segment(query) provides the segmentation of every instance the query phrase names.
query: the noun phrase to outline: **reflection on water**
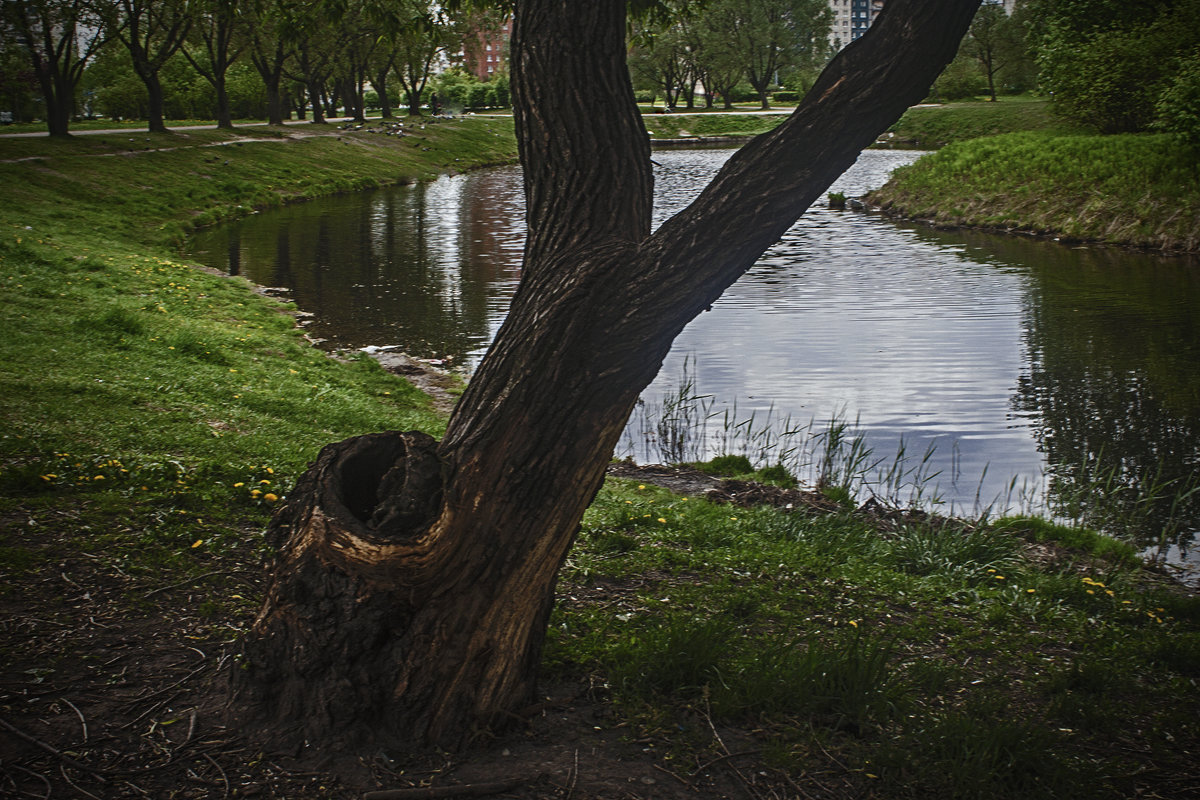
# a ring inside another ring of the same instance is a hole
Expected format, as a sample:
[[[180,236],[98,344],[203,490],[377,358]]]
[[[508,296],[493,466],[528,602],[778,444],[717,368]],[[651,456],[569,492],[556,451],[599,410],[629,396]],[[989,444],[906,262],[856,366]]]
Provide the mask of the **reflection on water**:
[[[656,398],[674,389],[687,358],[699,391],[713,396],[717,409],[737,403],[737,414],[822,422],[833,417],[856,421],[876,454],[921,453],[932,443],[940,495],[959,512],[1000,497],[1038,505],[1047,487],[1063,512],[1084,513],[1069,505],[1080,485],[1108,479],[1146,491],[1149,483],[1196,477],[1200,454],[1200,272],[1186,262],[1105,249],[1074,249],[1048,242],[894,225],[875,216],[814,207],[722,299],[684,330],[647,398]],[[416,356],[445,357],[469,368],[477,362],[500,323],[518,280],[523,228],[519,170],[508,168],[439,179],[433,183],[331,199],[260,215],[196,237],[193,256],[262,284],[290,287],[298,307],[315,315],[310,331],[336,348],[397,344]],[[657,222],[691,199],[723,163],[729,151],[689,150],[657,153]],[[915,153],[871,150],[831,188],[849,195],[864,194]],[[1157,535],[1166,520],[1162,504],[1141,519],[1141,534]],[[1174,537],[1185,542],[1196,527],[1198,494]]]
[[[190,245],[193,256],[212,266],[245,277],[261,285],[288,288],[299,309],[314,314],[308,331],[332,348],[354,348],[370,345],[402,345],[408,352],[421,357],[450,357],[460,364],[477,361],[501,323],[518,278],[523,238],[523,205],[518,168],[506,168],[358,195],[328,198],[259,215],[197,235]]]

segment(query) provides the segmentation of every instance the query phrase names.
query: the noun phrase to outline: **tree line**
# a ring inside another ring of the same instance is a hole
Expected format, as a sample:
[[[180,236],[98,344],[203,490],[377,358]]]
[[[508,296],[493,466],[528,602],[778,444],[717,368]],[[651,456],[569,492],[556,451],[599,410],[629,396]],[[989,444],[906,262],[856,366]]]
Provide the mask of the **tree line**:
[[[713,0],[700,4],[676,0],[666,14],[642,20],[633,27],[630,69],[635,87],[654,99],[661,97],[668,108],[678,105],[694,108],[698,90],[706,107],[713,107],[718,100],[728,109],[734,102],[755,97],[764,109],[770,108],[771,89],[784,84],[794,91],[788,99],[796,100],[811,84],[820,68],[824,66],[839,47],[829,39],[833,15],[827,0]]]
[[[931,92],[933,99],[956,100],[985,94],[995,101],[998,93],[1019,93],[1035,90],[1053,98],[1056,110],[1068,118],[1102,133],[1116,133],[1167,130],[1200,141],[1200,0],[1018,0],[1010,15],[999,2],[985,2],[978,11],[955,59],[935,84]]]
[[[219,127],[229,128],[235,117],[258,116],[278,125],[294,111],[303,118],[309,110],[315,123],[343,107],[347,116],[362,119],[369,99],[389,117],[400,103],[412,114],[419,114],[431,79],[442,64],[457,55],[464,39],[498,23],[493,13],[451,14],[422,0],[38,0],[5,0],[0,21],[3,92],[15,112],[36,95],[51,135],[67,135],[71,119],[100,107],[111,115],[144,117],[151,131],[164,131],[168,108],[187,116],[215,117]],[[447,89],[463,106],[473,101],[507,104],[507,85],[489,87],[490,94],[482,97],[460,69],[445,80]]]

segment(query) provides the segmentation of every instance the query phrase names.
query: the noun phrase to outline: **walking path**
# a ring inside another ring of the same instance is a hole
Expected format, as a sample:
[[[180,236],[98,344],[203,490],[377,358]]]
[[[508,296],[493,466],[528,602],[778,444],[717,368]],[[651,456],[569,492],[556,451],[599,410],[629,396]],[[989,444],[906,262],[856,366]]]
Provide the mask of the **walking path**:
[[[711,111],[678,109],[672,112],[664,112],[657,109],[642,113],[653,114],[665,113],[675,115],[703,114],[707,115],[781,115],[790,114],[794,109],[789,107],[764,110],[748,109]],[[71,135],[116,135],[134,133],[146,133],[145,128],[109,128],[107,129],[71,129]],[[46,130],[14,133],[0,133],[0,138],[24,138],[45,137],[49,135]],[[197,130],[212,130],[218,127],[214,124],[194,125],[168,126],[168,131],[175,132]],[[261,121],[234,123],[234,128],[266,127],[268,123]],[[355,121],[352,117],[337,117],[324,120],[330,124],[346,123]],[[287,120],[283,124],[287,126],[312,125],[312,120]],[[510,113],[486,113],[479,116],[512,117]],[[367,117],[366,122],[380,121],[382,117]]]

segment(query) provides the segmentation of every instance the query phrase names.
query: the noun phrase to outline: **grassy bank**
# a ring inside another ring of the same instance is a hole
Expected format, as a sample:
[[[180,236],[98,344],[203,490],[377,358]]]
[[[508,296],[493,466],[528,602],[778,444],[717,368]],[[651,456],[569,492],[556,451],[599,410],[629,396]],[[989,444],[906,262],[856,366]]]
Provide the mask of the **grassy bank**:
[[[9,524],[16,508],[34,524],[69,509],[78,531],[47,548],[27,547],[27,528],[7,524],[0,536],[0,552],[9,553],[3,592],[12,592],[12,568],[35,569],[76,549],[100,549],[147,559],[132,571],[169,566],[171,570],[196,571],[216,546],[245,546],[245,531],[262,527],[274,503],[324,443],[371,430],[419,428],[437,433],[444,423],[424,396],[365,357],[334,361],[309,345],[285,305],[257,294],[246,281],[205,273],[175,258],[174,243],[195,226],[308,197],[430,177],[446,170],[513,158],[510,121],[430,125],[403,138],[365,133],[314,136],[271,130],[245,135],[208,131],[185,134],[0,141],[0,175],[7,199],[0,211],[0,445],[0,513]]]
[[[511,121],[476,119],[416,127],[405,138],[362,132],[302,138],[294,131],[0,141],[0,173],[8,192],[0,219],[0,603],[0,743],[0,794],[69,795],[73,784],[100,797],[230,796],[357,799],[368,789],[529,776],[509,797],[1072,797],[1185,796],[1197,783],[1200,602],[1138,566],[1129,548],[1032,520],[964,524],[880,509],[855,512],[835,486],[822,495],[725,488],[723,500],[774,500],[779,507],[747,507],[670,493],[638,480],[610,480],[588,514],[563,576],[544,666],[557,700],[516,733],[470,754],[409,762],[386,754],[277,754],[245,741],[207,716],[203,680],[218,675],[262,598],[263,528],[272,510],[322,444],[368,430],[421,428],[437,435],[444,423],[425,398],[366,358],[331,359],[308,345],[284,305],[255,293],[245,281],[201,272],[178,259],[172,244],[195,225],[310,196],[405,180],[512,158]]]
[[[1059,134],[1080,132],[1055,115],[1048,100],[1019,97],[1004,98],[999,102],[965,102],[935,105],[922,105],[910,109],[880,138],[890,146],[918,149],[937,149],[954,142],[1007,133],[1034,131]]]
[[[1070,239],[1193,252],[1200,249],[1200,160],[1173,137],[1165,135],[1129,135],[1101,136],[1019,133],[955,143],[897,172],[888,184],[869,198],[887,212],[940,225],[982,227],[1035,233]]]
[[[757,114],[750,111],[734,114],[726,113],[694,114],[682,113],[660,114],[644,114],[643,119],[652,139],[676,139],[696,137],[733,138],[753,136],[773,129],[788,118],[786,114]]]

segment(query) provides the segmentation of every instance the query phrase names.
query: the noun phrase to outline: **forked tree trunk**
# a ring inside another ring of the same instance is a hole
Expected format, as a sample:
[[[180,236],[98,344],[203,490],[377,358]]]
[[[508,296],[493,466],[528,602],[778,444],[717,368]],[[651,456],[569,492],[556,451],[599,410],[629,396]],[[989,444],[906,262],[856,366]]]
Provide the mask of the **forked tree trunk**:
[[[275,742],[462,746],[478,733],[505,721],[534,699],[537,668],[558,572],[638,394],[655,376],[677,333],[752,265],[879,133],[922,97],[955,50],[979,0],[891,0],[869,34],[842,52],[787,122],[741,149],[691,206],[650,234],[652,183],[649,146],[624,65],[625,0],[567,3],[556,0],[519,1],[511,44],[518,143],[525,170],[528,228],[523,277],[507,319],[461,401],[440,444],[419,433],[374,434],[328,446],[300,482],[271,526],[280,548],[264,606],[244,645],[242,669],[234,671],[233,711],[245,723],[266,729]]]

